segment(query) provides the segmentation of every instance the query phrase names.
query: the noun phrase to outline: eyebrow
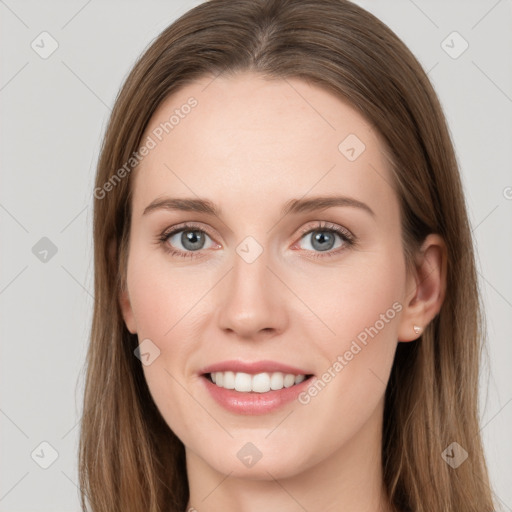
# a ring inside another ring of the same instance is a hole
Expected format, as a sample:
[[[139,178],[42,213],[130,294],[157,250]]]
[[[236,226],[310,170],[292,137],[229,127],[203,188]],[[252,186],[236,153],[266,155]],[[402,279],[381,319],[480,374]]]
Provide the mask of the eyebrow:
[[[293,199],[286,202],[281,211],[282,216],[293,214],[303,213],[335,207],[349,207],[358,208],[369,213],[372,217],[376,216],[375,212],[365,203],[350,197],[344,196],[318,196],[307,199]],[[213,202],[207,199],[197,198],[175,198],[165,197],[163,198],[157,198],[146,207],[142,215],[145,215],[153,211],[158,210],[182,211],[203,213],[220,217],[223,212]]]

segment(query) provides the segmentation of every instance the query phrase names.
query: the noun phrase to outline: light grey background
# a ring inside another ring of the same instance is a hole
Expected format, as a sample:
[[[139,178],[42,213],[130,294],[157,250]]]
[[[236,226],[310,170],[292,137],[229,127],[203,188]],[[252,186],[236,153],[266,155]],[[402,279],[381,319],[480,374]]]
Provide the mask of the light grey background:
[[[94,173],[101,140],[115,95],[135,59],[159,32],[199,1],[39,1],[0,0],[1,50],[0,102],[2,115],[0,212],[1,240],[0,276],[1,338],[0,381],[1,385],[0,422],[2,437],[0,508],[1,512],[79,510],[76,461],[83,382],[83,366],[90,327],[93,299],[92,235],[91,228]],[[503,510],[512,511],[512,444],[509,430],[512,423],[511,346],[512,316],[512,6],[511,0],[445,1],[409,0],[361,1],[356,2],[375,14],[391,27],[413,51],[427,71],[439,95],[446,114],[459,159],[478,256],[479,276],[487,313],[489,344],[488,371],[481,376],[482,429],[495,495]],[[42,237],[50,239],[58,251],[43,263],[32,250]],[[30,46],[34,40],[39,52],[48,51],[51,41],[42,31],[48,31],[59,47],[45,60]],[[52,462],[52,449],[41,442],[48,442],[59,456],[46,470],[39,466]],[[470,47],[455,59],[466,40]]]

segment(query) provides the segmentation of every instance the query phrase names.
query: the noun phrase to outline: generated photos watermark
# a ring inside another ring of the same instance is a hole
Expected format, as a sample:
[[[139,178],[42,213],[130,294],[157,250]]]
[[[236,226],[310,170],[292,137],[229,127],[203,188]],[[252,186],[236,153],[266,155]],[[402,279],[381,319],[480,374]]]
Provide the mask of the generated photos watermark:
[[[372,339],[403,309],[401,302],[396,301],[392,305],[385,313],[381,313],[379,318],[373,325],[362,330],[351,343],[349,348],[343,354],[338,355],[336,359],[319,378],[317,378],[309,385],[307,389],[300,393],[297,398],[301,404],[306,405],[310,403],[312,398],[316,397],[326,386],[330,382],[364,349],[368,345],[369,337]]]
[[[100,187],[94,188],[94,198],[102,200],[145,158],[164,138],[168,134],[179,125],[181,121],[187,117],[190,113],[198,104],[197,98],[191,97],[186,102],[174,111],[167,121],[160,123],[157,127],[152,130],[151,134],[147,136],[143,144],[139,147],[138,151],[134,151],[125,163]]]

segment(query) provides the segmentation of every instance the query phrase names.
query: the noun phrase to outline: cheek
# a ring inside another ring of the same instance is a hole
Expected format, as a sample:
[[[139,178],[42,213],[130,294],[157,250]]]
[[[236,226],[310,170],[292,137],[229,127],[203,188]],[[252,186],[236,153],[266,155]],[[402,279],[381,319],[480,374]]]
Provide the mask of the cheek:
[[[204,411],[200,407],[194,408],[194,402],[184,387],[188,388],[197,384],[198,377],[192,374],[190,361],[198,350],[198,343],[201,337],[196,328],[201,310],[208,301],[200,300],[215,283],[214,276],[211,271],[195,272],[184,266],[175,268],[162,256],[154,256],[132,251],[128,272],[128,285],[133,313],[136,321],[139,344],[150,339],[149,351],[158,355],[151,360],[151,364],[142,366],[146,382],[154,401],[169,425],[179,438],[186,442],[201,425],[205,425]],[[183,411],[179,415],[172,411]]]
[[[310,299],[312,304],[316,303],[320,317],[332,332],[322,337],[322,346],[318,347],[328,362],[323,373],[320,377],[329,389],[325,397],[340,403],[345,410],[359,411],[361,418],[376,405],[383,393],[389,376],[397,343],[400,314],[403,308],[401,302],[405,272],[401,255],[394,250],[391,244],[388,249],[375,253],[358,253],[349,264],[319,283],[322,293],[316,292]]]
[[[203,430],[216,428],[213,423],[209,423],[204,411],[191,397],[189,388],[199,384],[196,377],[192,377],[189,370],[189,362],[197,348],[191,328],[191,322],[196,311],[194,307],[200,297],[205,293],[204,289],[198,290],[199,286],[184,278],[186,272],[162,272],[156,266],[149,266],[132,281],[131,299],[138,330],[139,343],[146,339],[150,339],[158,354],[150,364],[142,366],[147,385],[154,402],[169,426],[185,445],[193,445],[196,438],[204,435]]]
[[[349,262],[338,269],[333,269],[320,280],[316,279],[314,288],[310,288],[307,301],[319,312],[319,316],[331,330],[331,337],[327,336],[326,340],[331,339],[330,346],[334,351],[362,333],[361,338],[364,338],[365,329],[369,328],[377,323],[377,329],[387,338],[387,332],[394,330],[400,307],[395,304],[403,296],[404,276],[405,272],[399,254],[389,249],[388,254],[382,250],[377,253],[354,253]]]
[[[132,308],[136,320],[139,336],[164,340],[173,336],[175,331],[180,329],[189,319],[198,301],[206,292],[210,286],[207,273],[200,273],[183,267],[173,268],[173,265],[160,255],[139,256],[135,253],[129,266],[128,283]]]

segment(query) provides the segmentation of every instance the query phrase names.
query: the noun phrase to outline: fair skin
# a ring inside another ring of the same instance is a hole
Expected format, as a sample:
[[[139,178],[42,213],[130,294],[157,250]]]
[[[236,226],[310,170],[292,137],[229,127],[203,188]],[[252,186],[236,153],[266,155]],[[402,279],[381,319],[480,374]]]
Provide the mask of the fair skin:
[[[248,71],[234,77],[205,78],[183,88],[161,104],[148,125],[144,139],[193,95],[199,103],[145,158],[134,174],[127,286],[120,300],[126,327],[142,341],[149,338],[161,351],[152,364],[142,368],[152,396],[167,423],[185,445],[190,493],[189,506],[200,512],[233,511],[254,512],[263,510],[373,512],[390,510],[383,487],[380,459],[384,395],[397,343],[417,340],[413,325],[424,327],[438,314],[445,294],[446,252],[441,237],[429,234],[417,258],[415,274],[407,274],[402,250],[399,206],[382,139],[356,110],[329,92],[298,79],[268,81]],[[269,414],[239,415],[220,406],[206,390],[199,370],[209,364],[234,359],[245,361],[272,360],[307,369],[319,379],[364,329],[374,325],[396,302],[402,307],[307,405],[294,400]],[[348,196],[366,204],[374,214],[356,206],[338,206],[282,216],[281,209],[288,200],[315,196]],[[158,209],[142,214],[151,201],[165,197],[210,199],[222,214]],[[194,222],[192,232],[205,231],[204,242],[199,251],[182,244],[181,232],[158,244],[158,236],[183,222]],[[318,227],[319,221],[342,227],[357,239],[353,247],[336,234],[333,247],[324,252],[313,242],[315,229],[327,236],[330,232]],[[337,147],[351,133],[366,144],[363,152],[351,162]],[[250,235],[264,250],[250,265],[237,251],[237,246]],[[249,441],[263,454],[257,463],[248,468],[236,454]],[[165,245],[192,257],[173,256],[164,250]]]

